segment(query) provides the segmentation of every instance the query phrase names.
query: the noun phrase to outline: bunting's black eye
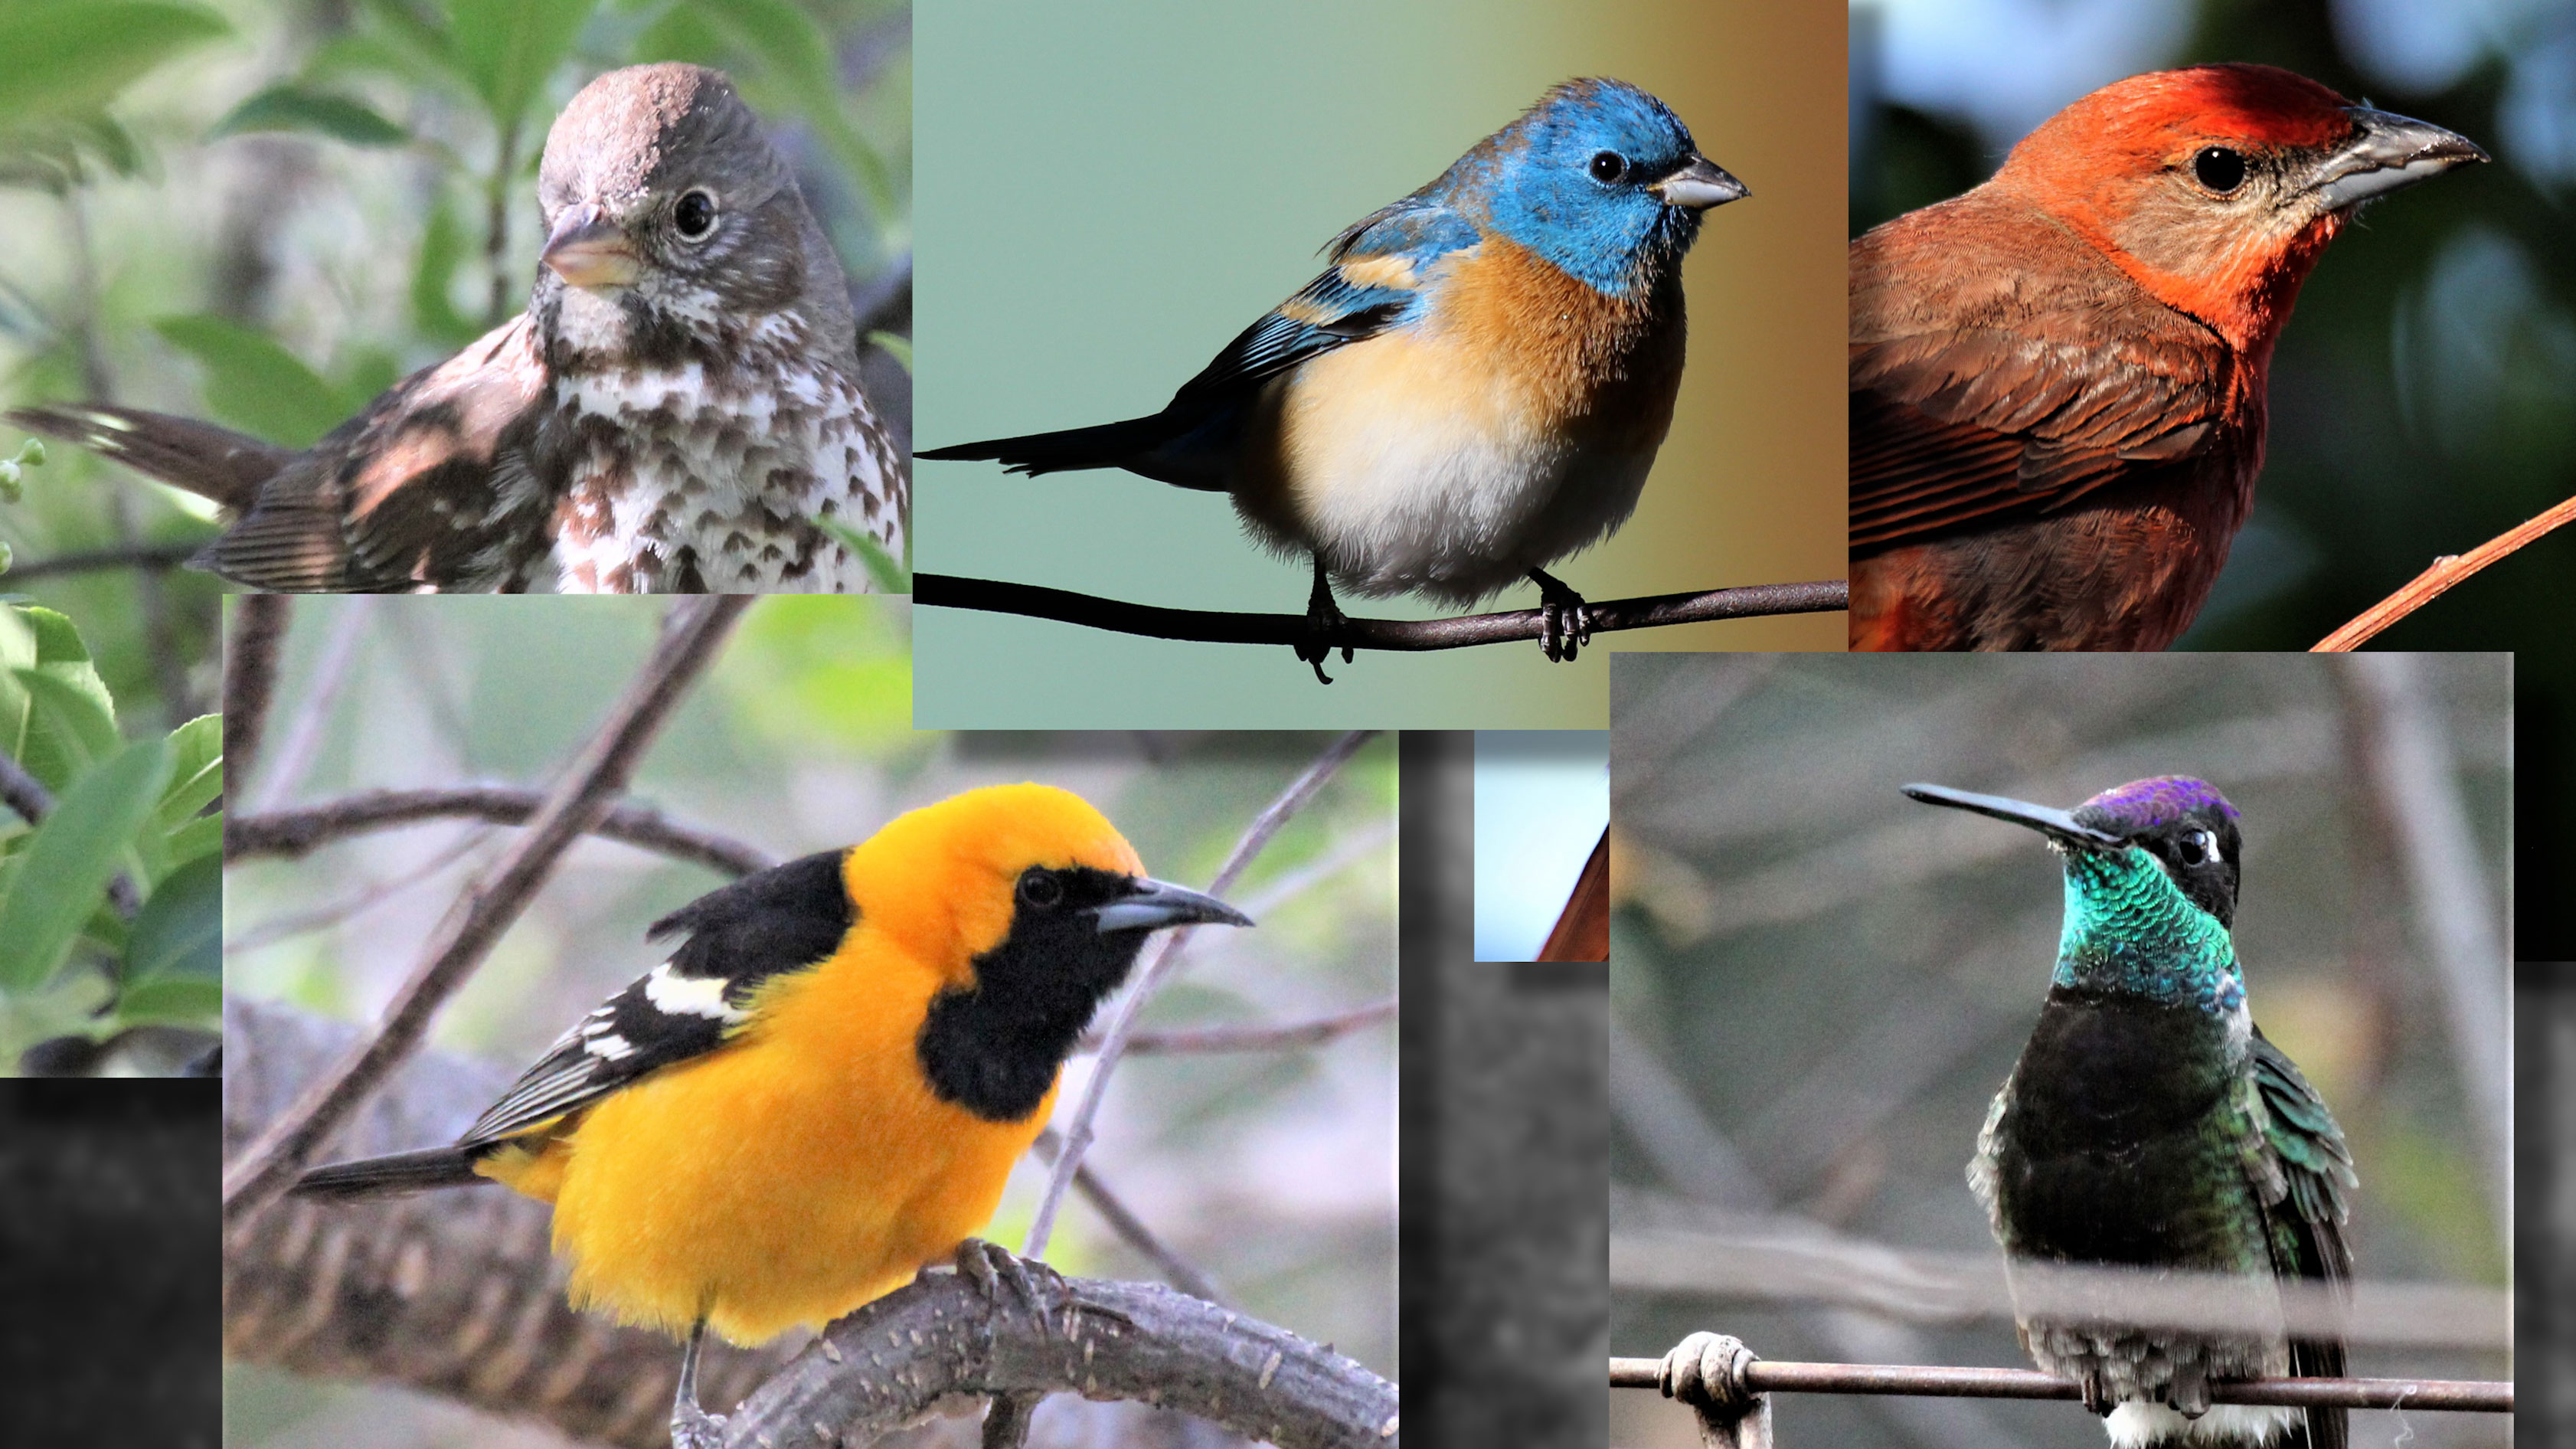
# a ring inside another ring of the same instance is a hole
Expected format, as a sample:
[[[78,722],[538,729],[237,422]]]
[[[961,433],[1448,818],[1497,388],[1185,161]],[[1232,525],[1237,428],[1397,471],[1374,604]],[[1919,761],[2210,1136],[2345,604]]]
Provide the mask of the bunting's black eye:
[[[705,239],[714,229],[718,214],[715,199],[704,189],[692,189],[680,198],[675,208],[674,217],[675,225],[682,239],[695,242]]]
[[[1020,901],[1030,906],[1042,909],[1055,907],[1063,897],[1063,883],[1052,873],[1040,868],[1033,867],[1022,874],[1018,881],[1017,892]]]
[[[1589,164],[1589,174],[1597,181],[1606,185],[1617,183],[1628,171],[1628,162],[1622,157],[1613,151],[1600,151],[1592,157]]]
[[[2245,159],[2236,151],[2221,147],[2207,147],[2194,157],[2193,167],[2196,178],[2211,191],[2222,194],[2232,192],[2243,182],[2246,172]]]

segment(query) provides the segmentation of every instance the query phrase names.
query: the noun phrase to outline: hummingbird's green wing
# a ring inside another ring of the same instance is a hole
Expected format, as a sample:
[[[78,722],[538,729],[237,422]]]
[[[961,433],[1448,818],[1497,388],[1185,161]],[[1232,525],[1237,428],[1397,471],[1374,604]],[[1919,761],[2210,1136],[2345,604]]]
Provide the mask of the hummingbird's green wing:
[[[2311,1278],[2342,1286],[2349,1281],[2353,1259],[2345,1236],[2346,1190],[2358,1184],[2346,1143],[2327,1106],[2293,1062],[2256,1029],[2250,1062],[2265,1157],[2273,1171],[2264,1174],[2265,1221],[2275,1274],[2282,1278]],[[2341,1377],[2345,1368],[2345,1348],[2339,1336],[2291,1341],[2293,1376]],[[2307,1412],[2310,1449],[2342,1449],[2346,1441],[2345,1411],[2312,1409]]]

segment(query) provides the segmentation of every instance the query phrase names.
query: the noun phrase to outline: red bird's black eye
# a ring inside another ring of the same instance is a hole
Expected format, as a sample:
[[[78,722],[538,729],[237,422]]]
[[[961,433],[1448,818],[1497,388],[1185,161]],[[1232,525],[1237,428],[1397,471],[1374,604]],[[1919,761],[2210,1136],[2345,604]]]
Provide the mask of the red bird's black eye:
[[[1062,883],[1054,874],[1043,869],[1033,867],[1023,873],[1017,884],[1018,895],[1024,903],[1042,909],[1053,907],[1061,901],[1063,890]]]
[[[2194,157],[2193,167],[2196,178],[2211,191],[2222,194],[2231,192],[2241,184],[2246,172],[2245,160],[2237,151],[2221,147],[2207,147]]]
[[[1617,183],[1627,171],[1627,164],[1624,158],[1613,151],[1601,151],[1592,156],[1589,165],[1589,173],[1595,180],[1604,184]]]
[[[717,208],[713,197],[703,189],[692,189],[680,198],[674,211],[674,222],[682,238],[691,241],[701,241],[713,231],[717,216]]]

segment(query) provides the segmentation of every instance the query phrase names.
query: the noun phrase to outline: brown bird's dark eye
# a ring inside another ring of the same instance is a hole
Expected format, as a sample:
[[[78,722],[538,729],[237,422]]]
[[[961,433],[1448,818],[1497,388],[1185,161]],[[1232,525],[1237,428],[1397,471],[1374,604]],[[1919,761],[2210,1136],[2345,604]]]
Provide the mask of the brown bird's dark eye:
[[[1042,869],[1033,868],[1023,873],[1018,882],[1017,892],[1022,902],[1038,908],[1050,908],[1061,902],[1063,890],[1062,883],[1052,874]]]
[[[2244,159],[2237,151],[2221,147],[2208,147],[2197,153],[2193,164],[2196,177],[2208,189],[2222,194],[2233,191],[2242,183],[2246,170]]]
[[[683,239],[694,241],[703,239],[713,231],[717,216],[717,208],[713,197],[705,191],[693,189],[680,198],[675,211],[675,224]]]
[[[1626,173],[1627,164],[1623,157],[1612,151],[1602,151],[1593,156],[1589,164],[1590,175],[1597,181],[1606,184],[1616,183]]]

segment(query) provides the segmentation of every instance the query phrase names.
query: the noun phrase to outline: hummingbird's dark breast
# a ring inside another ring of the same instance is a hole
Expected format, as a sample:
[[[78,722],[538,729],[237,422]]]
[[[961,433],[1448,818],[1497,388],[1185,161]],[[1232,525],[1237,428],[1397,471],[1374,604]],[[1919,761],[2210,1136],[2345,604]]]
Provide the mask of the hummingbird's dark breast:
[[[2226,1099],[2242,1066],[2230,1067],[2225,1020],[2193,1005],[2162,1006],[2130,997],[2108,998],[2055,987],[2020,1059],[1996,1134],[1995,1190],[2010,1249],[2019,1255],[2047,1259],[2249,1270],[2264,1267],[2260,1212],[2224,1120],[2233,1107]]]

